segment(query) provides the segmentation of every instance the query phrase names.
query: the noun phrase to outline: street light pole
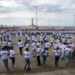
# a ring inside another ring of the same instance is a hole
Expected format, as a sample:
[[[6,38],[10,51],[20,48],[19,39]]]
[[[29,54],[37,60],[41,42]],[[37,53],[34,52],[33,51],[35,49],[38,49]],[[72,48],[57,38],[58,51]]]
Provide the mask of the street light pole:
[[[74,16],[74,26],[75,24],[75,14]]]
[[[38,25],[38,18],[37,17],[38,13],[37,6],[36,7],[36,25]]]
[[[50,25],[50,15],[49,17],[49,27]]]

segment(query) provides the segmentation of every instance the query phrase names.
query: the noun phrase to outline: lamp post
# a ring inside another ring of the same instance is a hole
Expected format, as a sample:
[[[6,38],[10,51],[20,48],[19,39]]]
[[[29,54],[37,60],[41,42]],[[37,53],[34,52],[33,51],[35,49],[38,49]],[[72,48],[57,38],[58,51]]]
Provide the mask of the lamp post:
[[[74,15],[74,26],[75,24],[75,13]]]
[[[37,7],[36,5],[36,25],[38,25],[38,18],[37,15],[38,17],[38,12]]]
[[[50,25],[50,15],[49,17],[49,27]]]

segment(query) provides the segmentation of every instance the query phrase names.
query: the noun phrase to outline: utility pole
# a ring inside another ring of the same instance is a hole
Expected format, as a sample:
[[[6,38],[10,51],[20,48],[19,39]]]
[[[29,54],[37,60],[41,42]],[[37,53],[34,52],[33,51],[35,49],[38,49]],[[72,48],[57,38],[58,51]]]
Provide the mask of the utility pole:
[[[50,15],[49,17],[49,27],[50,25]]]
[[[38,14],[37,5],[36,8],[36,25],[38,25]]]
[[[75,24],[75,13],[74,15],[74,26]]]

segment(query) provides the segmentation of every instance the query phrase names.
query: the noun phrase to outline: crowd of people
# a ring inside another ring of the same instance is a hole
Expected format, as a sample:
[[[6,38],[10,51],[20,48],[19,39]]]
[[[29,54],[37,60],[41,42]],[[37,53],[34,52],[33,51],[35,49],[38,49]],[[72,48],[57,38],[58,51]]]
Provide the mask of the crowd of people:
[[[30,61],[31,60],[30,57],[31,57],[35,58],[34,57],[38,60],[37,61],[38,66],[41,66],[46,67],[47,61],[46,62],[47,57],[52,55],[53,53],[55,57],[54,60],[56,61],[54,62],[55,66],[58,66],[58,61],[59,63],[60,58],[65,61],[66,66],[68,66],[70,57],[74,58],[75,56],[75,42],[73,38],[72,40],[72,33],[70,32],[66,33],[62,33],[65,31],[60,32],[54,31],[50,32],[49,30],[50,34],[47,34],[45,31],[39,32],[41,34],[37,34],[35,31],[34,33],[21,31],[22,30],[16,31],[2,31],[4,30],[0,31],[0,57],[2,58],[4,65],[7,70],[9,70],[8,61],[9,57],[12,62],[11,64],[13,64],[10,66],[16,68],[15,60],[16,60],[15,58],[18,53],[17,54],[14,48],[16,46],[18,46],[19,53],[20,55],[24,55],[25,60],[25,64],[24,69],[28,71],[30,71],[31,70],[30,65],[31,64]],[[18,40],[18,36],[24,37],[24,41],[23,42],[21,37],[17,42],[18,43],[12,43],[14,42],[12,38],[17,38]],[[40,58],[42,55],[43,62],[39,61],[41,60]],[[50,38],[46,37],[48,36],[52,37]],[[39,35],[39,37],[36,36]],[[42,46],[43,48],[40,47]]]

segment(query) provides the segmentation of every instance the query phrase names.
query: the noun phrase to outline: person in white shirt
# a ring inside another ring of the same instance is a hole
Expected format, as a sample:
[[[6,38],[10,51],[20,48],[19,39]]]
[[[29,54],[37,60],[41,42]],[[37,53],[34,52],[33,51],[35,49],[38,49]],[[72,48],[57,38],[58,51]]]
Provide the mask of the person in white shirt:
[[[2,35],[0,33],[0,41],[2,41]]]
[[[11,46],[9,53],[10,55],[9,56],[12,62],[11,68],[12,67],[16,67],[15,64],[15,57],[16,53],[14,49],[13,50],[13,46]]]
[[[38,40],[36,36],[34,40],[37,44],[37,40]]]
[[[33,42],[35,40],[35,36],[33,34],[32,39]]]
[[[65,34],[66,39],[68,39],[68,34]]]
[[[43,39],[44,41],[44,45],[48,39],[46,36],[47,35],[44,35]]]
[[[28,36],[27,39],[27,43],[30,44],[30,36]]]
[[[65,49],[64,53],[65,51],[65,64],[68,65],[70,55],[71,51],[70,46],[69,46]]]
[[[69,37],[72,39],[72,35],[71,33]]]
[[[8,41],[7,45],[8,43],[7,49],[8,47],[8,51],[10,51],[11,43],[11,42],[9,39]]]
[[[18,38],[18,32],[16,30],[14,33],[16,38]]]
[[[66,42],[66,38],[64,38],[66,37],[62,38],[62,43],[65,43]]]
[[[38,40],[37,44],[40,48],[41,45],[40,40],[39,42]]]
[[[75,57],[75,43],[73,47],[72,45],[72,57]]]
[[[58,44],[60,42],[59,39],[57,39],[54,41]]]
[[[66,49],[66,45],[63,43],[61,47],[62,49],[62,51],[61,58],[64,59],[64,50]]]
[[[4,40],[6,40],[6,36],[7,36],[5,32],[4,31],[3,38],[4,36]]]
[[[43,35],[41,35],[40,38],[41,45],[43,45],[44,41],[43,40]]]
[[[8,52],[5,47],[3,47],[1,52],[0,53],[0,57],[2,58],[4,65],[7,70],[9,70],[8,63]]]
[[[22,31],[19,31],[20,35],[21,37],[22,35]]]
[[[43,52],[42,50],[43,60],[43,66],[46,66],[46,60],[49,53],[50,52],[46,49],[48,48],[44,48]]]
[[[0,41],[0,50],[1,52],[2,45],[2,41]]]
[[[28,49],[30,45],[27,43],[25,43],[24,45],[24,49],[25,51],[27,47]]]
[[[7,51],[7,42],[8,41],[4,40],[3,45]]]
[[[55,43],[54,45],[53,43],[53,47],[54,49],[52,50],[56,50],[56,49],[59,45]]]
[[[27,43],[28,34],[25,34],[25,42]]]
[[[54,49],[55,57],[55,66],[58,66],[58,62],[61,54],[61,51],[58,46],[55,51]]]
[[[49,50],[50,47],[51,49],[50,44],[48,41],[49,40],[46,40],[45,47],[46,48]]]
[[[36,50],[36,44],[34,40],[32,43],[32,51],[35,52]]]
[[[53,46],[54,38],[52,38],[50,39],[51,45],[52,46]]]
[[[67,40],[67,45],[71,44],[71,38],[70,38],[68,39]]]
[[[40,58],[41,54],[41,49],[37,44],[36,54],[37,52],[37,61],[39,66],[41,66]]]
[[[19,51],[22,56],[22,53],[23,43],[19,38],[18,43]]]
[[[30,65],[30,59],[31,53],[27,47],[25,51],[24,50],[24,54],[26,65],[25,63],[24,69],[28,71],[31,70]]]
[[[12,40],[12,36],[13,35],[9,34],[9,40],[13,41]]]

